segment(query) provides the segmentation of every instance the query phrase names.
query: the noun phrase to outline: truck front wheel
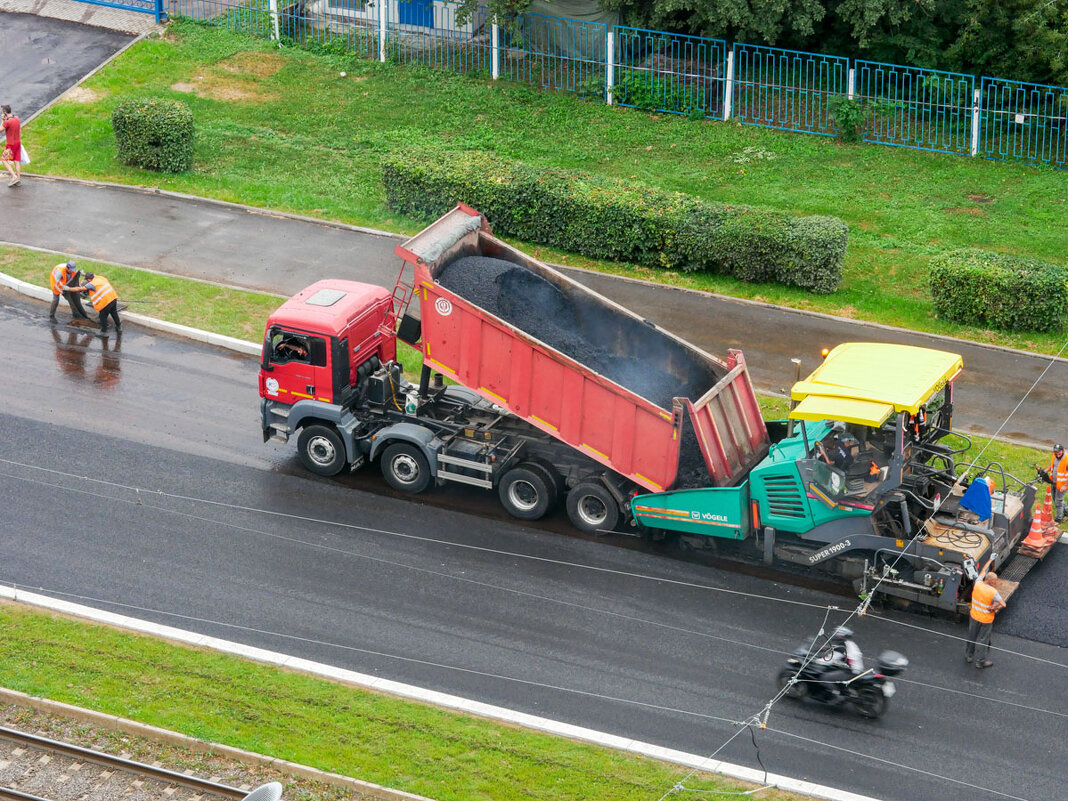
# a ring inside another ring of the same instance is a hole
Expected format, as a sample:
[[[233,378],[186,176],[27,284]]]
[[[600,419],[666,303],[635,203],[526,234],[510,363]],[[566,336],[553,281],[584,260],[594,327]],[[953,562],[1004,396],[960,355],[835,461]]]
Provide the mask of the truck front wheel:
[[[543,469],[536,465],[524,464],[509,470],[499,483],[498,491],[501,504],[510,515],[516,518],[526,520],[536,520],[542,518],[551,508],[555,494],[555,487]]]
[[[298,452],[303,463],[308,470],[321,476],[333,476],[340,472],[346,463],[346,452],[339,434],[331,426],[313,425],[302,429],[298,441]]]
[[[423,492],[430,485],[431,477],[428,461],[421,451],[414,446],[406,443],[397,443],[386,447],[381,460],[381,471],[387,483],[396,490],[411,494]]]
[[[591,482],[582,483],[571,489],[567,497],[567,511],[570,519],[574,526],[583,532],[590,533],[614,530],[618,524],[620,516],[619,508],[613,496],[602,484]]]

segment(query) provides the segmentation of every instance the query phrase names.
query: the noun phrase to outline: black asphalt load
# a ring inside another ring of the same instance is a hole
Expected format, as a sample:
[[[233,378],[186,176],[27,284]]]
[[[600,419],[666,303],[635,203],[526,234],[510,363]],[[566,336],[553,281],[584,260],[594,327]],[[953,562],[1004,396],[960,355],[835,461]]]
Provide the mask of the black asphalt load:
[[[14,113],[24,121],[72,86],[134,38],[127,34],[31,14],[0,12],[0,103],[11,105]],[[32,158],[32,137],[28,132],[23,135],[23,141]]]
[[[497,258],[478,256],[466,256],[450,262],[436,277],[442,286],[617,384],[669,411],[674,397],[699,398],[721,378],[722,374],[688,356],[676,341],[651,330],[609,305],[596,302],[590,296],[570,291],[573,287],[564,283],[558,286],[522,266]],[[640,337],[641,347],[630,347]],[[670,363],[677,367],[674,372],[666,369]]]

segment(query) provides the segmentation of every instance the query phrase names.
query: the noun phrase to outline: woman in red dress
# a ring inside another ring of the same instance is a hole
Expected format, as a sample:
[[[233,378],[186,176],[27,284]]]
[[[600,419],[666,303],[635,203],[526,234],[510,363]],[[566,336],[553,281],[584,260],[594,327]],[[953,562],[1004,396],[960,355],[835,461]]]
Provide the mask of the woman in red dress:
[[[0,160],[11,176],[9,187],[13,187],[19,185],[21,181],[21,147],[20,130],[21,126],[19,118],[12,114],[10,105],[2,105],[0,109],[0,115],[5,136],[5,142]]]

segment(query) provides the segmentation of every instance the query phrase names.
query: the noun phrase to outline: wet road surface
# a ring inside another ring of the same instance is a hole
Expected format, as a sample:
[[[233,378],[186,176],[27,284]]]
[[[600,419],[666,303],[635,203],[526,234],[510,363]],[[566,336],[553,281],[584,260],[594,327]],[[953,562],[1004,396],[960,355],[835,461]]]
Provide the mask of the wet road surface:
[[[11,105],[14,113],[24,122],[54,98],[73,86],[87,74],[133,39],[131,35],[46,17],[0,11],[0,103]],[[33,157],[32,132],[26,131],[22,140]]]
[[[291,218],[235,206],[128,188],[108,188],[68,181],[35,179],[5,203],[6,238],[16,237],[21,244],[288,295],[324,277],[340,277],[392,287],[401,265],[393,250],[400,238],[363,232],[343,226]],[[742,348],[758,389],[774,392],[792,385],[794,374],[789,358],[800,357],[806,373],[816,365],[822,347],[849,341],[889,341],[955,351],[964,355],[965,372],[957,383],[956,425],[964,431],[991,435],[1012,414],[1000,437],[1043,447],[1068,438],[1063,399],[1068,397],[1068,361],[1005,351],[893,329],[861,325],[849,320],[824,317],[569,269],[570,276],[711,353],[724,358],[727,348]],[[1031,385],[1049,367],[1040,384],[1014,414],[1015,408]]]
[[[826,603],[848,606],[838,597],[468,514],[422,501],[365,492],[353,485],[356,475],[321,481],[301,472],[289,446],[263,445],[258,435],[255,360],[129,328],[122,341],[48,325],[45,306],[4,293],[0,295],[0,340],[19,357],[20,372],[0,415],[0,490],[7,500],[0,524],[0,580],[91,605],[693,752],[713,752],[771,697],[783,654],[820,627]],[[790,702],[777,706],[758,742],[767,769],[896,801],[930,796],[964,797],[966,782],[969,799],[1011,797],[1042,801],[1062,798],[1064,681],[1066,650],[999,634],[997,644],[1048,662],[998,652],[993,670],[977,672],[961,660],[960,629],[947,621],[872,615],[854,625],[868,656],[892,647],[912,659],[887,717],[878,723]],[[758,767],[748,735],[733,740],[720,758]],[[994,714],[1006,736],[977,740],[974,721]]]

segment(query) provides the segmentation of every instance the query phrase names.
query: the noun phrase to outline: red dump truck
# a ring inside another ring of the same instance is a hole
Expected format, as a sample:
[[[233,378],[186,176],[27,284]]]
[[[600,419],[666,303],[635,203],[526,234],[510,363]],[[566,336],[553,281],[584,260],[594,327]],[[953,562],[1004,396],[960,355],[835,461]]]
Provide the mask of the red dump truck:
[[[730,351],[725,362],[693,346],[494,237],[483,215],[461,204],[396,249],[403,262],[394,291],[352,281],[322,280],[285,302],[267,322],[259,381],[264,440],[296,437],[299,455],[308,469],[323,476],[377,462],[389,485],[412,494],[452,481],[496,490],[506,511],[520,519],[538,519],[565,497],[570,520],[584,532],[615,530],[633,524],[630,501],[636,494],[673,488],[732,486],[768,453],[769,440],[741,351]],[[422,369],[418,385],[407,381],[397,360],[398,337],[421,353]]]

